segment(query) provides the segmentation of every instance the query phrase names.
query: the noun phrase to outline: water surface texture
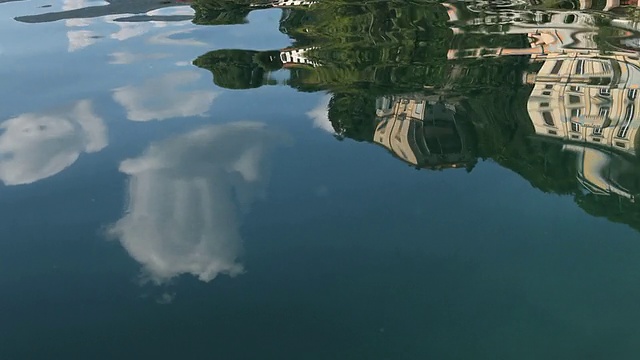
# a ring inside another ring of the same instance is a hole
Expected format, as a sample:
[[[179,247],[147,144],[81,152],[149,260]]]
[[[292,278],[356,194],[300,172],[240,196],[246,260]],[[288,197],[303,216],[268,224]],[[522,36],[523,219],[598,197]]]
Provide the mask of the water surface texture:
[[[636,0],[366,1],[339,0],[255,2],[244,0],[0,0],[0,299],[0,359],[332,359],[638,359],[640,352],[640,93],[640,9]]]

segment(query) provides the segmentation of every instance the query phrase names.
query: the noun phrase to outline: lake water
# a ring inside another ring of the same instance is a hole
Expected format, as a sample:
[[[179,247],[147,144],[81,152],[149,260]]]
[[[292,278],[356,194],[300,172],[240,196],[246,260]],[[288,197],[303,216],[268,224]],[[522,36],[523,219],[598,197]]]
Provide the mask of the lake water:
[[[260,3],[243,0],[25,0],[0,2],[0,359],[637,359],[640,349],[640,167],[637,151],[640,122],[640,14],[635,1],[391,1],[303,0]]]

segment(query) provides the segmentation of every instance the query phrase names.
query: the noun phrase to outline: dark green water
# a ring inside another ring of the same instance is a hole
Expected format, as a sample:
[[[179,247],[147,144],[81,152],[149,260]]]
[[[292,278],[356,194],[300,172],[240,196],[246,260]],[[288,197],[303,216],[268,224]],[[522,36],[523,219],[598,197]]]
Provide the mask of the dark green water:
[[[0,359],[637,359],[640,351],[640,163],[637,154],[640,119],[640,14],[634,2],[499,2],[359,1],[331,0],[266,3],[220,0],[0,1]]]

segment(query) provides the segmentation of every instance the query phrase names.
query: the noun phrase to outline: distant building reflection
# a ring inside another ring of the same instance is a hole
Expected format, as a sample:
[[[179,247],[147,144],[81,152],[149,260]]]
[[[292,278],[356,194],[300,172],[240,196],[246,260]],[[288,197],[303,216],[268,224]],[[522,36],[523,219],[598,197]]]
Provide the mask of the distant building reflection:
[[[422,95],[403,95],[378,98],[376,111],[377,121],[373,141],[386,148],[393,154],[402,160],[416,167],[436,169],[464,167],[471,168],[476,163],[476,159],[470,148],[470,141],[456,119],[455,106],[438,101],[437,98]]]
[[[302,65],[306,65],[314,67],[319,66],[318,62],[311,59],[307,56],[307,52],[315,48],[311,47],[309,48],[288,48],[280,50],[280,60],[285,68],[288,68]]]
[[[537,135],[560,140],[565,143],[562,149],[574,152],[576,156],[577,180],[587,190],[595,195],[617,195],[633,202],[640,189],[624,187],[621,183],[621,178],[637,172],[637,164],[630,162],[627,157],[636,157],[640,122],[638,92],[640,70],[637,58],[626,56],[609,56],[593,54],[584,55],[576,54],[559,54],[547,56],[539,72],[526,74],[525,79],[534,86],[527,104],[528,112]]]
[[[300,0],[279,0],[271,3],[271,6],[276,7],[290,7],[309,6],[318,3],[318,1]]]
[[[603,44],[597,41],[603,20],[628,40],[640,27],[640,23],[614,16],[576,11],[543,11],[518,9],[518,4],[511,2],[512,8],[505,9],[488,3],[465,8],[477,14],[472,20],[460,21],[463,17],[455,3],[445,5],[451,21],[458,25],[454,27],[454,34],[500,34],[504,36],[527,36],[530,48],[486,47],[462,49],[450,49],[448,59],[508,56],[529,56],[533,64],[538,64],[539,69],[525,73],[523,77],[524,83],[533,85],[526,107],[537,137],[561,141],[563,150],[576,154],[576,179],[587,191],[595,195],[617,195],[632,201],[640,191],[633,181],[631,186],[623,186],[622,179],[637,178],[632,159],[636,157],[640,123],[638,91],[640,84],[640,59],[638,53],[621,45],[609,44],[612,49],[606,52],[602,51]],[[616,0],[597,5],[606,12],[623,4]],[[579,2],[581,10],[591,8],[596,4],[587,0]],[[601,42],[607,39],[601,36]]]
[[[633,202],[635,201],[638,188],[634,189],[624,185],[625,178],[638,170],[634,168],[638,165],[629,161],[619,154],[603,149],[598,149],[584,146],[569,144],[565,144],[562,150],[574,152],[576,156],[577,179],[584,189],[595,195],[602,195],[609,196],[615,194]]]
[[[584,55],[576,54],[554,54],[546,58],[540,71],[526,75],[526,81],[534,86],[527,105],[531,119],[537,134],[608,147],[635,155],[638,135],[640,102],[638,98],[638,85],[640,85],[640,61],[626,56],[608,56],[593,54]]]

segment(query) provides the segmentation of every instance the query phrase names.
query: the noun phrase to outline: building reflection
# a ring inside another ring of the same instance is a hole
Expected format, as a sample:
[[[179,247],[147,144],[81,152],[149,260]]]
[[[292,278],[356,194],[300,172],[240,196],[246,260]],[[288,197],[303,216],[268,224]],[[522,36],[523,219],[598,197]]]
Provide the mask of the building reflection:
[[[527,107],[536,135],[559,140],[564,143],[563,149],[576,153],[577,180],[587,190],[596,195],[609,195],[616,194],[632,201],[640,189],[628,188],[620,184],[620,177],[634,166],[625,157],[635,157],[637,152],[639,119],[638,112],[637,80],[640,73],[637,60],[624,56],[589,56],[574,54],[549,56],[538,73],[526,74],[526,81],[534,85]]]
[[[625,180],[631,175],[637,180],[639,175],[633,174],[638,172],[637,165],[617,153],[606,150],[571,144],[564,144],[563,150],[575,153],[576,157],[576,177],[578,182],[584,189],[592,194],[606,196],[617,195],[634,203],[638,192],[638,188],[633,183],[625,184]]]
[[[526,75],[526,81],[534,85],[527,106],[531,120],[537,135],[562,140],[565,144],[563,148],[576,153],[577,169],[577,179],[587,190],[596,195],[609,195],[616,194],[632,201],[640,189],[630,189],[621,185],[619,177],[629,171],[621,171],[630,167],[619,152],[633,157],[637,153],[639,118],[638,87],[640,76],[639,61],[629,56],[619,56],[568,54],[556,54],[546,58],[539,72]]]
[[[555,54],[546,58],[540,70],[526,75],[526,82],[534,85],[527,106],[536,134],[555,137],[578,142],[587,142],[595,145],[611,147],[635,155],[638,132],[640,122],[638,114],[639,105],[638,88],[640,77],[640,62],[628,56],[617,56],[569,54]]]
[[[616,195],[633,202],[640,191],[636,179],[640,170],[635,162],[640,124],[638,90],[640,83],[640,62],[638,52],[628,47],[640,27],[640,23],[608,13],[590,13],[579,11],[552,11],[523,9],[521,4],[511,3],[506,7],[474,2],[474,6],[461,7],[458,3],[445,4],[456,37],[468,34],[487,34],[503,37],[526,36],[531,47],[520,48],[500,47],[485,47],[450,49],[448,55],[449,60],[514,56],[528,56],[535,70],[523,73],[523,82],[533,87],[525,105],[536,137],[560,143],[564,151],[575,154],[576,178],[585,190],[594,195]],[[613,0],[597,6],[592,1],[579,1],[579,9],[598,7],[606,12],[625,4]],[[613,38],[621,40],[616,44],[606,42],[607,38],[601,33],[605,27],[618,36]],[[470,20],[461,20],[465,11],[477,14]]]
[[[377,99],[376,122],[375,132],[372,141],[386,148],[398,158],[418,168],[438,169],[464,167],[471,169],[476,162],[476,158],[471,149],[471,139],[467,137],[460,121],[456,119],[456,111],[453,105],[444,103],[437,98],[417,94],[411,95],[381,97]]]

